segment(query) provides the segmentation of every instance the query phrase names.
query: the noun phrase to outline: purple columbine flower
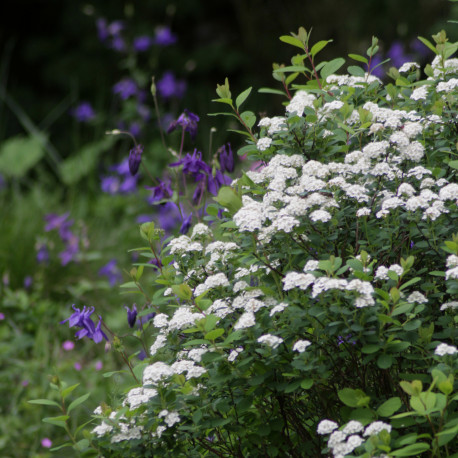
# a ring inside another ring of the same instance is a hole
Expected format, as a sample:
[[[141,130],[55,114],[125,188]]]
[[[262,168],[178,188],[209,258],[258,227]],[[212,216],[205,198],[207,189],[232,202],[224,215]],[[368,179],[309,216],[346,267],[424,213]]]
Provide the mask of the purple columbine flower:
[[[164,47],[169,46],[175,43],[176,43],[177,39],[176,35],[174,35],[171,31],[169,27],[165,26],[160,26],[155,29],[155,37],[154,42],[156,45]]]
[[[189,132],[191,139],[194,141],[197,134],[197,123],[199,122],[200,118],[195,114],[186,109],[182,113],[177,120],[172,122],[167,129],[167,133],[174,131],[180,125],[185,131]]]
[[[130,328],[133,328],[135,324],[137,316],[137,310],[135,302],[132,307],[132,310],[129,309],[129,307],[125,306],[125,308],[127,311],[127,318],[128,324]]]
[[[186,218],[184,213],[183,211],[183,214],[184,218],[180,229],[180,233],[184,235],[188,232],[192,224],[192,211]]]
[[[49,261],[49,252],[47,247],[45,243],[41,243],[37,245],[37,253],[36,258],[38,263],[41,264],[47,264]]]
[[[90,103],[86,101],[83,101],[71,111],[72,116],[79,122],[86,122],[90,121],[95,118],[95,113]]]
[[[150,36],[144,35],[143,36],[139,36],[134,39],[133,42],[133,49],[138,52],[142,52],[146,51],[153,45],[154,41]]]
[[[114,21],[109,24],[105,18],[99,18],[96,22],[99,40],[103,42],[107,40],[111,36],[115,36],[119,35],[122,30],[124,29],[124,25],[122,21]]]
[[[105,333],[101,329],[102,318],[99,315],[99,321],[96,328],[90,316],[94,312],[95,308],[91,307],[87,308],[88,307],[84,306],[82,311],[74,305],[72,305],[74,312],[70,317],[59,323],[63,324],[68,321],[70,328],[75,326],[81,328],[80,330],[76,332],[75,337],[80,339],[86,336],[91,339],[96,343],[100,343],[104,337],[108,342],[108,338]]]
[[[108,176],[106,177],[102,177],[101,184],[101,190],[106,193],[112,194],[113,195],[118,193],[120,188],[120,181],[119,177],[112,176]]]
[[[116,83],[113,87],[113,93],[118,94],[123,101],[131,97],[136,95],[138,91],[138,88],[134,80],[130,78],[125,78]]]
[[[223,174],[221,171],[217,169],[214,177],[211,173],[208,177],[208,181],[207,188],[209,192],[213,195],[217,195],[219,189],[224,185],[229,185],[232,183],[232,179],[229,177]]]
[[[391,46],[387,53],[387,55],[391,60],[390,64],[397,68],[401,67],[404,63],[412,60],[412,56],[405,53],[403,44],[398,41],[394,41]]]
[[[204,178],[204,176],[200,176],[202,172],[206,174],[211,174],[211,167],[206,164],[202,159],[202,153],[196,149],[195,149],[192,155],[187,152],[186,156],[177,162],[169,164],[169,167],[176,167],[182,165],[183,167],[183,173],[192,175],[195,179],[199,181]]]
[[[234,168],[234,159],[233,154],[230,143],[228,143],[226,149],[226,145],[224,145],[218,150],[220,167],[222,172],[229,172],[229,173],[233,172]]]
[[[72,261],[76,260],[77,255],[79,252],[79,238],[73,234],[67,241],[66,245],[65,250],[59,253],[59,256],[61,260],[61,265],[64,266]]]
[[[180,214],[178,208],[176,204],[172,202],[167,202],[164,204],[160,204],[158,210],[159,210],[158,219],[160,227],[167,233],[172,231],[180,224],[181,220]]]
[[[101,276],[105,276],[107,277],[109,282],[112,287],[117,283],[121,281],[122,281],[122,276],[115,259],[112,259],[99,270],[98,274]]]
[[[158,179],[159,185],[155,187],[146,187],[146,189],[153,191],[151,196],[148,199],[148,203],[152,204],[155,202],[165,199],[171,198],[173,194],[173,190],[172,189],[170,180],[167,179],[163,181]]]
[[[172,97],[181,98],[184,96],[186,89],[186,82],[183,80],[177,80],[174,75],[171,71],[164,72],[164,76],[156,82],[156,87],[160,95],[165,99],[167,99]]]
[[[130,149],[128,162],[130,174],[134,177],[137,173],[141,162],[143,150],[143,146],[139,144],[134,147],[131,151]]]
[[[27,291],[31,287],[33,283],[33,279],[32,276],[29,275],[25,277],[24,280],[23,285],[24,283],[24,287]]]

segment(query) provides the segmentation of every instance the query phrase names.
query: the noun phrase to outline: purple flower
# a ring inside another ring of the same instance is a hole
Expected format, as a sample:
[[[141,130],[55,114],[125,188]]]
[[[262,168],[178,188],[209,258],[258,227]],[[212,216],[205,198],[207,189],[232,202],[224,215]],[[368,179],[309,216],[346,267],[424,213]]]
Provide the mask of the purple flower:
[[[102,277],[102,275],[107,277],[109,282],[112,287],[117,283],[121,281],[122,281],[122,276],[115,259],[112,259],[99,270],[98,274]]]
[[[67,241],[66,245],[65,250],[59,253],[59,258],[60,256],[62,266],[66,265],[70,262],[76,260],[76,257],[79,251],[79,239],[73,234]]]
[[[192,140],[194,141],[197,133],[197,123],[199,122],[200,118],[195,114],[186,109],[182,113],[177,120],[172,122],[167,129],[167,133],[174,131],[180,125],[185,131],[189,132]]]
[[[120,181],[119,177],[111,176],[106,176],[108,177],[103,177],[101,183],[101,188],[103,192],[108,193],[113,195],[118,193],[120,188]]]
[[[230,173],[233,172],[234,168],[234,159],[233,154],[230,143],[228,143],[226,149],[226,145],[224,145],[218,150],[219,156],[219,161],[221,170],[224,174],[226,171]]]
[[[162,27],[157,27],[155,30],[155,37],[154,42],[156,45],[165,47],[173,44],[177,42],[177,37],[171,32],[170,28],[165,26],[160,26]]]
[[[165,99],[171,98],[172,97],[181,98],[184,96],[186,89],[186,82],[183,80],[177,80],[172,72],[167,71],[160,80],[157,80],[156,87],[160,95]]]
[[[99,39],[103,42],[110,36],[117,36],[124,29],[124,25],[122,21],[114,21],[108,25],[106,18],[98,18],[96,23],[98,34]]]
[[[171,187],[171,183],[168,179],[164,181],[159,180],[159,185],[155,187],[146,187],[146,189],[153,191],[151,196],[149,197],[148,202],[151,204],[158,201],[165,199],[171,198],[173,194],[173,191]]]
[[[175,203],[171,202],[166,202],[165,204],[161,204],[158,208],[159,212],[158,219],[160,227],[166,232],[170,232],[174,230],[178,226],[181,221],[180,213],[179,212],[178,207]]]
[[[50,448],[52,445],[52,441],[48,438],[46,437],[42,439],[41,442],[42,447],[46,448]]]
[[[4,320],[5,318],[5,317],[4,313],[0,313],[0,321]]]
[[[192,224],[192,211],[186,218],[184,213],[183,211],[183,214],[184,218],[180,229],[180,233],[184,235],[188,232]]]
[[[113,87],[113,93],[118,94],[121,98],[121,99],[125,100],[132,96],[136,95],[138,91],[138,88],[134,80],[130,78],[125,78],[116,83]]]
[[[370,70],[372,75],[376,76],[380,78],[384,77],[385,73],[381,65],[380,67],[374,68],[375,67],[382,62],[382,57],[381,59],[380,55],[376,55],[371,58],[370,63],[370,68],[369,66],[368,71]]]
[[[24,288],[28,290],[32,286],[33,280],[33,278],[29,275],[24,278]]]
[[[223,174],[220,170],[216,170],[215,177],[211,173],[208,177],[208,183],[207,188],[210,193],[214,195],[217,195],[218,191],[222,185],[229,185],[232,183],[232,179],[229,177]]]
[[[417,39],[413,39],[410,44],[410,48],[416,53],[423,57],[427,56],[431,54],[431,50],[426,46],[419,40]]]
[[[47,264],[49,261],[49,252],[47,246],[43,243],[39,243],[37,247],[37,253],[36,258],[38,263],[41,264]]]
[[[90,103],[85,101],[83,101],[76,107],[72,110],[71,109],[71,113],[77,121],[82,122],[87,122],[95,118],[95,113]]]
[[[137,173],[141,162],[143,150],[143,146],[141,145],[137,145],[132,149],[131,149],[129,153],[129,157],[128,161],[130,174],[134,177]]]
[[[128,325],[131,327],[129,328],[133,328],[135,324],[137,316],[137,311],[136,304],[134,303],[131,311],[126,305],[125,308],[127,311],[127,317]]]
[[[198,205],[201,201],[205,190],[205,182],[206,181],[203,180],[199,181],[195,189],[193,194],[192,201],[194,205]]]
[[[394,41],[391,46],[387,53],[387,55],[391,60],[390,64],[397,68],[401,67],[404,63],[412,60],[412,56],[409,55],[404,52],[404,47],[402,43],[398,41]]]
[[[73,341],[67,340],[63,342],[62,346],[63,350],[68,351],[70,351],[74,349],[75,345]]]
[[[169,167],[183,166],[183,173],[192,175],[197,180],[203,179],[200,172],[204,172],[206,174],[211,174],[211,169],[202,159],[202,153],[196,149],[195,149],[192,155],[187,153],[185,157],[177,162],[169,164]]]
[[[138,52],[142,52],[146,51],[153,45],[154,41],[150,36],[144,35],[143,36],[139,36],[134,39],[133,44],[133,49]]]
[[[99,360],[97,362],[96,360],[95,366],[95,370],[99,371],[100,370],[103,368],[103,362]]]
[[[108,338],[106,335],[101,329],[101,325],[102,321],[99,315],[99,321],[96,328],[90,316],[95,311],[94,307],[86,308],[88,307],[84,306],[82,311],[74,305],[72,305],[74,312],[70,317],[59,323],[63,324],[68,321],[70,328],[75,326],[81,328],[80,330],[76,332],[75,337],[80,339],[86,336],[91,339],[96,343],[100,343],[104,337],[108,342]]]
[[[128,130],[132,135],[134,137],[138,137],[141,133],[141,126],[138,122],[134,121],[136,122],[131,123],[128,129]]]

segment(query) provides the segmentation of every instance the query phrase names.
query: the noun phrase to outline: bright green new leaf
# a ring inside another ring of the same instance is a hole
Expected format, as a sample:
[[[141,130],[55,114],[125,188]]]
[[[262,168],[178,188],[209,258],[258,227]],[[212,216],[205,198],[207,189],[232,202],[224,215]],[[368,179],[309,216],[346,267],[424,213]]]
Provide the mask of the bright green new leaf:
[[[239,108],[251,93],[252,87],[250,87],[237,96],[236,101],[236,106],[238,110]]]
[[[320,72],[321,77],[324,79],[333,74],[342,67],[345,63],[345,59],[341,58],[336,58],[331,61],[326,63],[323,67]]]
[[[22,177],[41,160],[45,152],[43,144],[46,140],[41,136],[26,137],[16,136],[4,141],[0,148],[0,173],[16,178]]]
[[[282,36],[279,38],[281,41],[286,43],[297,47],[305,51],[305,47],[303,43],[297,38],[291,36],[285,35],[287,36]]]
[[[55,401],[54,401],[47,399],[34,399],[36,400],[32,400],[26,401],[31,404],[46,405],[54,406],[60,408],[61,406]]]
[[[377,414],[383,417],[389,417],[393,415],[400,408],[402,404],[401,399],[398,397],[392,397],[378,407],[377,412]]]
[[[330,42],[332,42],[332,40],[322,40],[313,45],[310,51],[311,56],[313,57],[317,54]]]
[[[417,443],[409,445],[400,449],[393,451],[390,452],[390,456],[399,457],[409,456],[413,456],[418,457],[422,453],[430,449],[430,448],[429,444],[421,442],[417,442]]]
[[[224,207],[228,209],[229,212],[233,214],[237,212],[242,206],[242,201],[240,197],[236,194],[232,187],[224,186],[220,188],[217,196],[214,200]]]
[[[77,398],[73,401],[71,403],[68,407],[67,412],[70,413],[73,409],[87,400],[90,395],[90,393],[87,393]]]
[[[211,331],[206,334],[205,334],[204,338],[208,340],[213,341],[224,334],[224,329],[220,328],[219,328]]]

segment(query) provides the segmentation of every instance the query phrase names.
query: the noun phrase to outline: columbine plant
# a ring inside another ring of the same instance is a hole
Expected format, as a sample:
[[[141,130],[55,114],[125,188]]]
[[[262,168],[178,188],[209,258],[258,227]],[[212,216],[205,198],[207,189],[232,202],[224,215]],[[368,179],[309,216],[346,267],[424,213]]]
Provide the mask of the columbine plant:
[[[245,129],[248,144],[238,152],[258,161],[256,169],[245,173],[237,180],[219,189],[215,204],[207,205],[207,215],[186,234],[163,240],[161,231],[148,221],[140,227],[146,246],[137,250],[146,260],[131,271],[132,281],[124,286],[132,292],[139,290],[145,299],[137,318],[148,317],[142,328],[148,352],[144,361],[133,369],[140,382],[93,413],[99,423],[91,432],[99,453],[115,456],[312,456],[451,456],[457,432],[456,374],[458,369],[456,341],[458,275],[456,113],[458,60],[451,58],[458,45],[449,43],[443,31],[434,37],[435,44],[421,39],[437,56],[425,69],[427,79],[419,80],[415,62],[389,70],[394,82],[386,84],[366,71],[378,49],[375,38],[366,56],[350,55],[365,67],[350,65],[345,73],[337,74],[345,59],[317,63],[316,56],[329,42],[310,43],[310,34],[303,29],[281,40],[301,50],[289,66],[274,65],[274,77],[283,85],[281,90],[263,89],[285,95],[284,115],[257,120],[252,112],[240,110],[250,92],[249,88],[233,100],[227,81],[217,89],[219,103],[227,104]],[[217,176],[205,168],[197,151],[182,158],[181,152],[174,166],[182,168],[183,175],[208,184]],[[164,180],[154,192],[159,196],[173,193]]]

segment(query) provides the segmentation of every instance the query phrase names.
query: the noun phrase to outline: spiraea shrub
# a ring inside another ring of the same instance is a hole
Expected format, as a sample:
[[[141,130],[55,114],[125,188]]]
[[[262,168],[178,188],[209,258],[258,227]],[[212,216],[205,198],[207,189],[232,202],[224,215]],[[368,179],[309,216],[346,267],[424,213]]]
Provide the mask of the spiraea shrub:
[[[280,38],[299,52],[288,66],[275,64],[273,74],[280,88],[260,91],[285,95],[276,115],[257,119],[254,113],[240,109],[250,93],[249,88],[233,99],[228,81],[217,88],[219,106],[228,106],[227,114],[239,120],[248,143],[238,152],[252,162],[230,186],[223,186],[212,204],[206,206],[206,216],[185,235],[165,239],[154,223],[144,223],[139,230],[146,246],[137,249],[141,259],[125,289],[149,294],[129,312],[130,323],[141,319],[141,328],[134,334],[145,343],[146,358],[140,362],[128,361],[136,383],[118,397],[108,396],[95,411],[86,450],[103,456],[270,457],[390,457],[394,456],[447,457],[456,453],[458,427],[456,377],[458,366],[456,340],[458,293],[458,167],[457,134],[458,59],[452,57],[457,48],[442,32],[422,42],[434,52],[434,60],[423,69],[413,62],[390,70],[385,82],[371,74],[371,62],[378,49],[375,37],[365,56],[353,55],[317,64],[317,54],[328,42],[310,43],[310,34],[301,28],[298,33]],[[113,350],[123,351],[122,339],[109,336]]]

